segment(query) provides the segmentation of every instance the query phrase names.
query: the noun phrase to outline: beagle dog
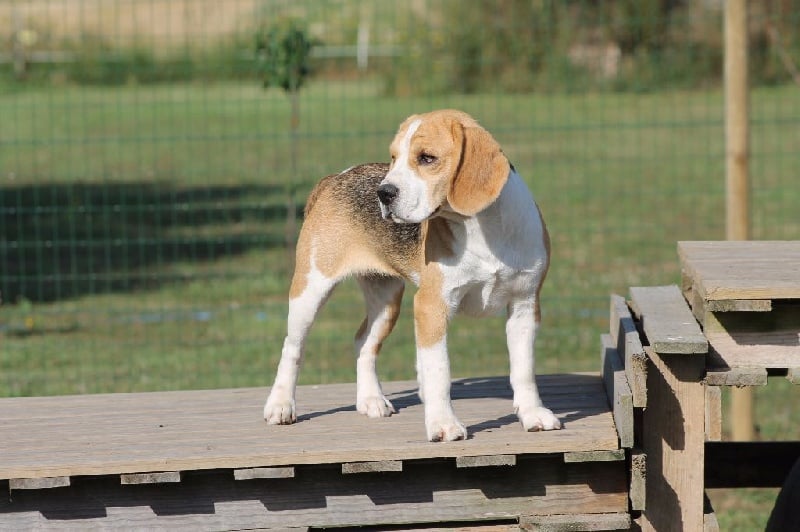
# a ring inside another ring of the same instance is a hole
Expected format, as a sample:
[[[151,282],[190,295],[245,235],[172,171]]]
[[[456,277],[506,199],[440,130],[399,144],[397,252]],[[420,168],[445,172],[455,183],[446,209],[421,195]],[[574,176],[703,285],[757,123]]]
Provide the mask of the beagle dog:
[[[306,338],[315,316],[338,282],[354,276],[365,296],[367,315],[355,336],[357,359],[357,411],[370,417],[390,416],[396,411],[382,391],[375,367],[381,344],[396,324],[406,279],[419,286],[414,298],[416,366],[428,440],[445,441],[465,439],[468,433],[453,411],[450,396],[450,372],[447,345],[447,325],[456,313],[478,316],[507,312],[506,329],[514,410],[526,431],[560,429],[560,420],[541,403],[534,376],[534,341],[540,318],[539,293],[549,267],[549,237],[534,198],[493,137],[469,115],[452,109],[410,116],[401,125],[390,147],[391,164],[364,164],[322,179],[309,196],[297,245],[296,266],[289,293],[288,329],[274,383],[263,410],[268,424],[290,424],[296,421],[295,390]]]

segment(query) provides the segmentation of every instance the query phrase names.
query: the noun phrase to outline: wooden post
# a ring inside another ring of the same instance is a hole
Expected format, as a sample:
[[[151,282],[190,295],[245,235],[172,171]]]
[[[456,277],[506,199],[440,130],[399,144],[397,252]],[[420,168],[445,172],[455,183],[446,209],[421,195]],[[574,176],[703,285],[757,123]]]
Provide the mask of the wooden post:
[[[692,531],[704,529],[703,495],[704,491],[703,466],[704,461],[705,391],[703,381],[708,343],[677,285],[659,287],[634,287],[630,289],[633,309],[640,322],[649,344],[647,378],[648,405],[642,415],[642,451],[646,454],[645,499],[641,527],[645,531]]]
[[[749,117],[747,0],[726,0],[724,16],[725,60],[724,66],[725,100],[726,180],[726,235],[728,240],[746,240],[750,239],[749,186],[748,166],[749,158]],[[731,389],[731,406],[732,440],[754,440],[752,387]]]

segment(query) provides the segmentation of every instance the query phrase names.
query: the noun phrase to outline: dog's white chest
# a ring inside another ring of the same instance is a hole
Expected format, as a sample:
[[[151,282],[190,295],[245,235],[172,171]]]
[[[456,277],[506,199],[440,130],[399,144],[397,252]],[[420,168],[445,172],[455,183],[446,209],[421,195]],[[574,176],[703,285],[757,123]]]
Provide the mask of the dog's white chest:
[[[458,312],[470,316],[479,317],[499,314],[507,309],[510,300],[518,297],[522,294],[529,293],[533,286],[533,276],[531,272],[508,269],[503,268],[493,273],[488,273],[466,287],[458,307]]]

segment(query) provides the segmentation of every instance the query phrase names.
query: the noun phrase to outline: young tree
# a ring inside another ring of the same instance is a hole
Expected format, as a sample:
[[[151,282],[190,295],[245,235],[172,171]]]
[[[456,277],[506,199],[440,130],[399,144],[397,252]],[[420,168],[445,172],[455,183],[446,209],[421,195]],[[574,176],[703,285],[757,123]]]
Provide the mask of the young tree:
[[[310,64],[310,55],[312,47],[316,44],[308,35],[302,23],[288,18],[260,31],[256,34],[256,48],[263,77],[264,88],[275,86],[282,88],[288,95],[291,107],[290,130],[291,172],[286,184],[287,198],[287,219],[286,234],[287,246],[294,249],[297,231],[295,189],[298,153],[297,142],[300,119],[300,110],[299,91],[311,73]]]

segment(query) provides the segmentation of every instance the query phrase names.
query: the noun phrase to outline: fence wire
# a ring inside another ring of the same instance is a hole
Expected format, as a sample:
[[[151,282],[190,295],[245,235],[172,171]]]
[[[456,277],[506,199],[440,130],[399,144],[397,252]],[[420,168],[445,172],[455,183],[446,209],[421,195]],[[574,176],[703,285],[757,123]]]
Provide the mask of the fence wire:
[[[289,222],[318,178],[361,162],[388,160],[388,145],[399,122],[409,114],[447,106],[469,111],[494,134],[536,196],[552,235],[553,261],[543,293],[543,323],[536,347],[540,372],[598,370],[599,334],[608,327],[608,294],[626,294],[630,285],[680,283],[676,241],[724,238],[724,165],[721,2],[451,1],[261,0],[27,0],[0,4],[0,396],[269,385],[284,336],[292,256],[287,247],[298,229]],[[750,23],[752,100],[752,228],[757,239],[799,239],[800,147],[800,9],[792,2],[751,3]],[[352,338],[365,312],[356,287],[346,283],[336,292],[317,321],[308,344],[302,382],[352,381],[355,377]],[[457,319],[449,335],[455,376],[501,374],[507,371],[503,320]],[[311,44],[304,81],[296,93],[265,84],[276,80],[260,42],[293,29]],[[381,354],[380,372],[390,379],[414,378],[413,329],[408,294],[400,323]]]

